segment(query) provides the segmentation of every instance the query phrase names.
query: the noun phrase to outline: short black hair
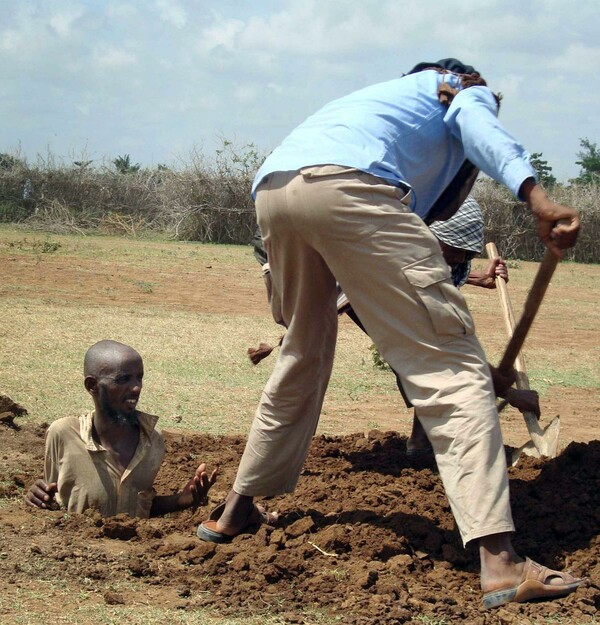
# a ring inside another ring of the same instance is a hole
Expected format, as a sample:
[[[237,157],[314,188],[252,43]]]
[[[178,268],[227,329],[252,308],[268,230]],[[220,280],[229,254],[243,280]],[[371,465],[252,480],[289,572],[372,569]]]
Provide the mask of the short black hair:
[[[453,73],[464,74],[480,74],[473,66],[464,64],[459,60],[455,58],[445,58],[447,59],[442,59],[435,62],[421,62],[414,66],[407,74],[412,74],[420,72],[430,68],[440,69],[449,71]]]

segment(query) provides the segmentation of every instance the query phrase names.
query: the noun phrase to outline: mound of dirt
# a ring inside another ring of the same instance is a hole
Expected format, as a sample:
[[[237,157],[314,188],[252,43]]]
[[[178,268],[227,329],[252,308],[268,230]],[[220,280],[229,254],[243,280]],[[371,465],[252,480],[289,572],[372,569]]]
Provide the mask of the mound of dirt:
[[[4,394],[0,393],[0,424],[17,429],[18,427],[14,420],[16,417],[23,416],[28,414],[27,410],[21,405],[13,401],[11,398]]]
[[[279,614],[285,623],[312,622],[307,615],[316,610],[337,616],[342,623],[356,624],[417,622],[425,616],[447,622],[520,624],[561,617],[577,623],[592,622],[600,603],[600,442],[573,443],[555,460],[543,461],[527,458],[510,471],[513,512],[518,529],[514,544],[519,552],[554,568],[566,568],[590,581],[569,597],[545,603],[513,604],[488,612],[481,609],[476,548],[463,549],[435,465],[412,467],[406,456],[406,438],[386,432],[315,438],[296,493],[263,501],[267,509],[280,511],[277,527],[261,526],[223,546],[200,542],[194,534],[197,523],[208,515],[207,508],[145,521],[124,516],[102,519],[95,511],[72,517],[60,512],[29,510],[15,497],[40,474],[43,460],[43,428],[24,427],[19,431],[0,427],[0,481],[1,485],[0,527],[5,587],[32,582],[22,562],[35,556],[44,575],[63,579],[76,592],[92,579],[100,601],[110,604],[135,604],[140,594],[159,605],[186,609],[209,608],[222,615]],[[220,480],[211,493],[211,507],[217,503],[231,485],[244,444],[242,437],[212,438],[200,435],[166,432],[167,457],[155,484],[160,494],[175,492],[186,483],[200,460],[221,468]],[[127,581],[123,588],[147,588],[147,592],[112,591],[109,582]]]

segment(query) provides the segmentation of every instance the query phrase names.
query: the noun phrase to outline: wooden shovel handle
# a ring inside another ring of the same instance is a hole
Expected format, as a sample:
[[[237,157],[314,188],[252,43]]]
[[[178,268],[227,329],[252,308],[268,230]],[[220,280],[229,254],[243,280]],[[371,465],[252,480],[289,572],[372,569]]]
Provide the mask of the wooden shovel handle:
[[[503,313],[504,320],[508,337],[512,339],[516,325],[513,309],[508,291],[507,284],[504,278],[498,277],[495,280]],[[492,260],[500,257],[495,243],[491,242],[486,245],[486,250],[488,257]],[[520,352],[515,359],[514,366],[518,372],[525,371],[525,362]]]
[[[510,372],[516,360],[538,311],[559,259],[549,248],[546,251],[526,300],[522,315],[515,327],[504,354],[498,368],[500,372],[505,375]],[[506,285],[503,280],[497,280],[504,306],[503,288],[507,297]]]

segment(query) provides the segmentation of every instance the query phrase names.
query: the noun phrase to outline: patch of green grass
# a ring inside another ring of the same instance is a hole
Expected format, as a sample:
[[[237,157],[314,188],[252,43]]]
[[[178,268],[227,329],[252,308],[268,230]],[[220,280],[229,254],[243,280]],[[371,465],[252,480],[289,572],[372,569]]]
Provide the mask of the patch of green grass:
[[[375,344],[371,344],[369,348],[372,354],[373,366],[378,369],[385,371],[392,372],[391,366],[387,362],[382,356]]]
[[[152,283],[147,281],[132,279],[120,276],[122,280],[132,283],[136,287],[142,292],[148,294],[153,293],[154,287],[155,285]]]
[[[567,617],[559,615],[552,615],[544,617],[543,622],[549,625],[593,625],[599,622],[595,614],[593,614],[586,618],[586,620],[574,620],[570,617]]]
[[[17,250],[23,252],[42,253],[47,254],[55,252],[62,247],[61,243],[47,236],[45,239],[34,237],[30,239],[26,238],[8,241],[7,246],[11,251]]]
[[[172,625],[283,625],[285,621],[274,615],[266,614],[241,618],[223,618],[208,610],[183,610],[150,606],[137,602],[133,605],[106,605],[102,596],[92,590],[82,591],[61,598],[61,593],[52,589],[48,594],[36,593],[20,589],[16,596],[8,600],[5,596],[0,598],[0,615],[3,615],[2,625],[37,625],[41,623],[48,625],[77,625],[86,622],[96,625],[161,625],[168,623]],[[48,601],[54,605],[61,604],[60,608],[48,610]],[[334,621],[312,621],[323,624]],[[64,610],[66,604],[70,608]]]
[[[198,263],[206,266],[216,263],[222,266],[234,266],[241,263],[255,262],[251,257],[251,247],[247,246],[173,241],[164,236],[147,236],[133,240],[125,237],[97,234],[78,235],[68,234],[50,234],[14,225],[0,223],[0,250],[5,249],[28,253],[57,245],[56,249],[75,258],[110,259],[118,260],[120,264],[145,265],[156,267],[167,267],[174,263]]]
[[[428,616],[429,615],[419,615],[414,619],[426,625],[449,625],[448,621],[442,618],[441,619]]]
[[[530,378],[530,385],[541,393],[546,392],[548,388],[557,386],[578,388],[583,389],[595,389],[600,388],[600,381],[597,370],[592,368],[589,363],[582,363],[581,367],[571,369],[566,367],[559,370],[555,368],[544,368],[540,369],[536,368],[531,369]]]
[[[344,569],[335,568],[333,569],[325,569],[323,572],[324,575],[332,577],[336,581],[342,581],[348,579],[349,575],[348,570]]]

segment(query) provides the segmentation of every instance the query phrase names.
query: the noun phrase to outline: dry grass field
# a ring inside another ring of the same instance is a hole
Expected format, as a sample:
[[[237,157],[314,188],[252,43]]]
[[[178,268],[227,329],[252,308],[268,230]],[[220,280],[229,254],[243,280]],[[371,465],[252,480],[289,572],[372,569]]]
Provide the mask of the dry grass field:
[[[237,434],[246,432],[261,390],[274,363],[276,354],[253,368],[245,352],[262,341],[276,343],[282,331],[270,318],[260,272],[250,247],[214,245],[107,237],[59,236],[5,227],[0,229],[0,312],[1,316],[0,389],[27,407],[34,422],[48,422],[66,414],[77,414],[88,408],[88,398],[81,383],[81,365],[84,351],[97,340],[110,337],[133,345],[145,357],[146,373],[142,409],[161,415],[164,426],[217,434]],[[564,441],[593,439],[600,418],[598,396],[600,385],[600,351],[599,266],[564,263],[558,269],[524,350],[532,387],[541,392],[543,415],[563,417]],[[320,425],[320,433],[347,433],[376,427],[404,432],[411,418],[395,388],[393,376],[374,367],[367,338],[346,318],[341,318],[335,367]],[[507,340],[496,292],[467,286],[462,290],[476,319],[477,331],[492,363],[498,361]],[[511,261],[509,291],[518,314],[537,266],[533,263]],[[524,434],[521,416],[506,410],[506,442],[517,445]]]

